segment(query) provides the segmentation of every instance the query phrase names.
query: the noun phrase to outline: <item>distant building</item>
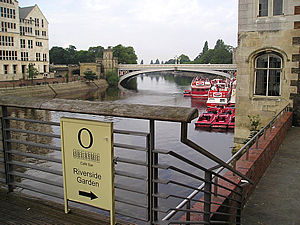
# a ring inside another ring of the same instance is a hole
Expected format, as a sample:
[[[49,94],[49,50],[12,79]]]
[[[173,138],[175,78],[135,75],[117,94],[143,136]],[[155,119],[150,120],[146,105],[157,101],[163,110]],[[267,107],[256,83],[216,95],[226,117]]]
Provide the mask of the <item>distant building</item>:
[[[266,124],[271,118],[285,106],[290,103],[298,114],[296,121],[300,125],[299,92],[300,88],[299,83],[300,74],[299,67],[300,29],[300,0],[239,0],[238,39],[238,46],[236,52],[237,74],[237,96],[236,117],[235,142],[240,144],[249,134],[250,123],[248,115],[259,115],[262,121],[262,125]]]
[[[0,0],[0,26],[0,81],[7,80],[17,80],[27,78],[27,70],[29,64],[33,64],[39,73],[39,77],[48,76],[49,70],[49,55],[48,32],[48,22],[47,20],[37,5],[20,8],[17,0]]]
[[[118,59],[115,57],[113,57],[113,51],[111,47],[108,47],[108,49],[104,49],[103,52],[103,57],[101,58],[97,58],[95,63],[80,63],[80,76],[84,78],[84,74],[86,71],[90,71],[94,73],[99,77],[97,78],[104,78],[106,77],[106,73],[111,70],[117,70],[118,66]]]

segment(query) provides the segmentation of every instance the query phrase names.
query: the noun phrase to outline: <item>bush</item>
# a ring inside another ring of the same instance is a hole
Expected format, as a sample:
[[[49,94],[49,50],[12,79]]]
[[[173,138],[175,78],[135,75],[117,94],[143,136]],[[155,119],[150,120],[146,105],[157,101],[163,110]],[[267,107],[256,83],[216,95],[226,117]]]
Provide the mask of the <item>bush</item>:
[[[108,71],[106,75],[106,79],[109,85],[112,86],[117,86],[119,81],[119,77],[117,71],[110,70],[112,71]]]

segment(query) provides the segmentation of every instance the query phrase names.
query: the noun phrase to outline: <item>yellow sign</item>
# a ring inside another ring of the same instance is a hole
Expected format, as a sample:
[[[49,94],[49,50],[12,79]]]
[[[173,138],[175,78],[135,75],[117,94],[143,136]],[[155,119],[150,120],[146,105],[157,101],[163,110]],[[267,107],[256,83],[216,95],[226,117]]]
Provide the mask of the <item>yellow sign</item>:
[[[108,122],[103,122],[79,119],[61,118],[62,155],[63,163],[64,192],[65,204],[65,212],[68,213],[68,200],[82,203],[108,210],[111,212],[111,224],[114,224],[114,201],[113,168],[113,124]]]

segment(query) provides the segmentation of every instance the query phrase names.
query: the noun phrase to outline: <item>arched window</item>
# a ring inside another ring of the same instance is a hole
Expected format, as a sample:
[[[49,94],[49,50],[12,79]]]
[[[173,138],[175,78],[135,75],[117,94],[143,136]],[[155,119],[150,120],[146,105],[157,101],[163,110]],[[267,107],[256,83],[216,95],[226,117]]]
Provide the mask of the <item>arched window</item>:
[[[272,54],[264,54],[259,56],[258,56],[255,61],[255,89],[254,91],[255,95],[270,96],[280,96],[280,89],[282,65],[282,59],[278,55]]]

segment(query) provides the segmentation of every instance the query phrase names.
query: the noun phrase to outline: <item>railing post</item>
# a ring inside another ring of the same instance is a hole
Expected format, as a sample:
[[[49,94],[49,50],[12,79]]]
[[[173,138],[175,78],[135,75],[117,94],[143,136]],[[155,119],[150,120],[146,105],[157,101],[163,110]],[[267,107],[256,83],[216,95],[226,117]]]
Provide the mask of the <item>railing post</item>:
[[[154,167],[154,166],[158,164],[158,153],[152,153],[155,148],[155,122],[154,120],[150,120],[150,125],[149,123],[150,130],[150,134],[149,141],[148,146],[149,144],[148,153],[148,219],[151,225],[155,223],[154,222],[158,221],[158,213],[155,209],[159,208],[158,207],[158,198],[154,195],[158,193],[158,184],[153,181],[158,179],[158,169]]]
[[[206,171],[205,172],[205,177],[204,194],[204,222],[208,222],[206,223],[210,224],[210,220],[211,206],[211,197],[212,179],[212,172],[208,170]]]
[[[191,219],[191,215],[190,211],[187,211],[186,220],[186,221],[190,221]],[[188,200],[186,208],[188,209],[186,210],[190,210],[191,208],[191,202],[192,201]],[[186,224],[189,225],[191,224]]]
[[[2,116],[1,121],[2,133],[3,151],[4,157],[5,171],[6,183],[8,186],[8,190],[9,192],[13,192],[14,187],[10,184],[14,182],[14,177],[10,175],[9,176],[9,172],[13,171],[13,166],[7,162],[12,161],[12,157],[10,153],[8,153],[11,149],[11,143],[6,141],[12,138],[11,137],[10,131],[6,130],[10,128],[10,121],[5,119],[8,115],[6,106],[2,106]]]
[[[214,184],[215,182],[214,187],[214,196],[217,196],[218,194],[218,182],[219,180],[217,176],[214,178]]]

